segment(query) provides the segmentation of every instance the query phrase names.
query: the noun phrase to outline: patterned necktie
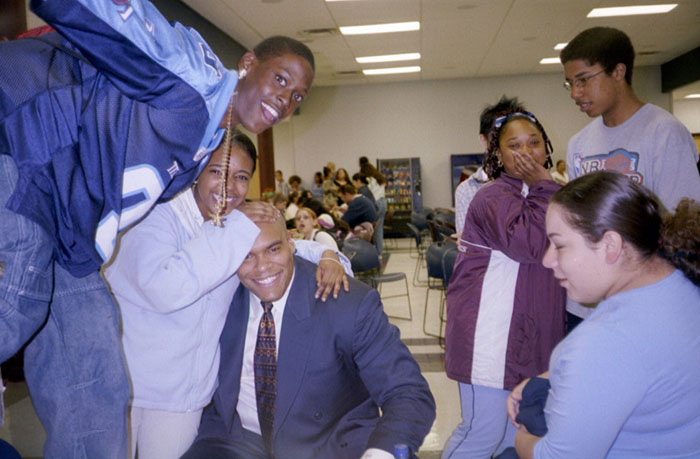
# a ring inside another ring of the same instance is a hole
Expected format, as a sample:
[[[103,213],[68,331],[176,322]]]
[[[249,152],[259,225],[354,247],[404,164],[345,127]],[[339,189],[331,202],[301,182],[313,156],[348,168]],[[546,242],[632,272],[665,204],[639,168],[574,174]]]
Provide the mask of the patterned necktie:
[[[259,324],[258,332],[254,356],[254,369],[257,407],[259,422],[263,439],[268,452],[272,452],[272,439],[276,392],[276,343],[274,319],[271,311],[273,304],[268,302],[261,302],[264,312]]]

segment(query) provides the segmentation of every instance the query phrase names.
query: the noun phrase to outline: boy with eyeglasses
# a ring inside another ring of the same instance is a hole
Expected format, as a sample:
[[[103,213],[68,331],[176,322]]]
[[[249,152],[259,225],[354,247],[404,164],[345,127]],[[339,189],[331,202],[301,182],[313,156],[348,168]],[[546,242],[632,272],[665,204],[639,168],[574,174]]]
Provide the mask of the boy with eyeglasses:
[[[566,158],[570,179],[601,169],[618,171],[653,191],[669,210],[673,210],[682,196],[700,200],[700,177],[697,172],[698,152],[692,136],[686,127],[666,110],[652,104],[642,102],[635,94],[631,85],[635,53],[629,37],[622,31],[607,27],[594,27],[579,33],[562,51],[560,55],[566,79],[564,86],[581,111],[595,119],[569,140]],[[568,299],[569,330],[590,313],[590,309]]]

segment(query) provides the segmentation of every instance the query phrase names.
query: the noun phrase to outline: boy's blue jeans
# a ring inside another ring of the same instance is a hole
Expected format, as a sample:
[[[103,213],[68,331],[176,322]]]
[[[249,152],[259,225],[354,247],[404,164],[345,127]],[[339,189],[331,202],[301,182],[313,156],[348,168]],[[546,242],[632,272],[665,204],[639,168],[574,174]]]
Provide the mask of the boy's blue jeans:
[[[115,304],[100,274],[96,272],[84,278],[75,278],[52,260],[53,246],[43,229],[30,220],[7,209],[5,205],[16,185],[17,172],[14,160],[8,155],[0,154],[0,362],[16,353],[22,345],[31,340],[25,351],[25,375],[34,406],[46,430],[47,436],[44,454],[48,458],[126,458],[127,431],[126,422],[129,387],[120,349],[117,312]]]

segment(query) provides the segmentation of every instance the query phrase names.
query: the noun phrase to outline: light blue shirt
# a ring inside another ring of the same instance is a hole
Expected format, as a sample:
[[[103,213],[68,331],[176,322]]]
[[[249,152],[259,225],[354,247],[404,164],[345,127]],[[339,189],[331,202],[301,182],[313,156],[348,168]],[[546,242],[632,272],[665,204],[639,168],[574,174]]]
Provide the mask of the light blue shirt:
[[[534,458],[631,458],[650,457],[679,458],[700,457],[700,289],[689,281],[680,271],[675,271],[660,282],[615,295],[599,304],[592,314],[554,349],[550,364],[550,390],[545,408],[548,433],[534,448]]]

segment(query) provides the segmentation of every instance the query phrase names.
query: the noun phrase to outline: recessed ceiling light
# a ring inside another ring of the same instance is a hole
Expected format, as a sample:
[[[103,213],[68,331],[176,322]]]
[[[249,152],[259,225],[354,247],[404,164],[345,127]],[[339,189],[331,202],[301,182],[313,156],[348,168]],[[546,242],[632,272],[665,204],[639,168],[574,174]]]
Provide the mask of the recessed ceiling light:
[[[678,4],[658,4],[656,5],[643,5],[637,6],[617,7],[595,8],[590,11],[587,16],[588,18],[597,17],[627,16],[632,15],[642,15],[667,13],[675,8]]]
[[[395,23],[357,26],[338,27],[343,35],[348,35],[371,34],[410,31],[415,31],[420,29],[420,24],[417,20],[412,22]]]
[[[692,99],[700,99],[700,93],[698,94],[690,94],[685,96],[685,98]]]
[[[539,61],[540,64],[560,64],[561,62],[559,57],[552,57],[550,58],[544,58]]]
[[[391,74],[410,73],[421,72],[421,66],[408,66],[406,67],[385,68],[379,69],[364,69],[362,74],[369,75],[382,75]]]
[[[569,43],[559,43],[555,45],[554,50],[560,50],[564,49],[567,45]]]
[[[366,63],[393,62],[400,61],[415,60],[420,59],[420,53],[406,53],[402,54],[382,55],[372,56],[357,57],[356,61],[361,64]]]

